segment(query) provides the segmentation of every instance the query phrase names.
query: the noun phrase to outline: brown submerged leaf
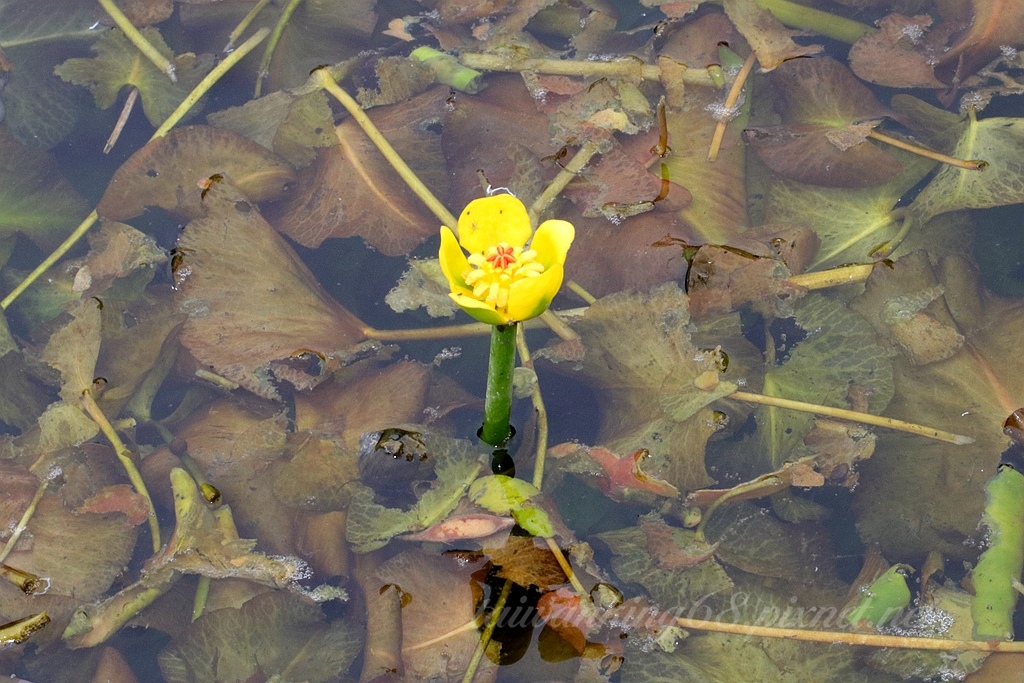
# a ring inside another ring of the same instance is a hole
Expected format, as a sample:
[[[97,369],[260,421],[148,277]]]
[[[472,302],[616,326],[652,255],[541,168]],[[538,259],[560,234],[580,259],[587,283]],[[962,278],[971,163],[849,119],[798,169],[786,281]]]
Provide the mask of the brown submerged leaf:
[[[723,6],[727,15],[758,55],[758,61],[764,71],[771,71],[787,60],[820,52],[824,48],[815,44],[805,46],[795,43],[791,38],[801,35],[801,32],[787,29],[772,13],[762,7],[754,0],[724,0]]]
[[[60,372],[62,381],[61,398],[70,403],[76,403],[85,391],[92,389],[95,377],[95,367],[100,348],[101,332],[101,303],[96,298],[87,298],[74,302],[67,307],[72,319],[68,324],[53,333],[42,354],[42,359]]]
[[[147,206],[157,206],[189,218],[203,215],[201,199],[202,183],[215,174],[225,175],[253,203],[279,197],[294,179],[290,166],[260,145],[233,132],[208,126],[188,126],[171,130],[167,135],[150,142],[131,156],[113,176],[97,208],[100,217],[115,220],[125,220],[142,214]]]
[[[969,3],[960,3],[950,6],[961,15],[950,20],[956,27],[965,29],[958,41],[943,53],[936,69],[943,79],[956,85],[998,56],[1003,45],[1012,48],[1024,46],[1024,4],[1018,0],[973,0]]]
[[[326,378],[329,371],[379,351],[381,345],[365,341],[364,324],[323,291],[299,257],[261,216],[253,203],[226,181],[213,183],[203,202],[208,214],[187,224],[177,243],[183,260],[177,269],[180,308],[189,316],[182,331],[182,342],[199,361],[217,373],[266,398],[280,397],[274,382],[286,379],[299,389],[310,388]],[[292,358],[317,356],[321,363],[291,363]]]
[[[381,589],[390,584],[397,585],[410,600],[401,610],[402,634],[402,658],[405,676],[408,680],[460,681],[478,643],[476,599],[478,590],[471,576],[479,567],[454,557],[430,555],[419,551],[407,550],[385,562],[376,572]],[[478,672],[479,681],[492,680],[497,668],[484,657]]]
[[[953,343],[935,360],[922,365],[917,347],[905,348],[899,337],[889,336],[899,352],[894,360],[896,396],[886,413],[892,417],[951,430],[975,438],[971,446],[957,446],[880,431],[875,455],[861,466],[860,483],[855,493],[854,508],[862,538],[881,547],[886,556],[897,560],[917,558],[934,549],[951,557],[972,559],[978,550],[964,539],[976,534],[985,499],[984,483],[993,475],[1007,441],[1001,427],[1006,416],[1024,403],[1024,378],[1019,360],[1019,341],[1024,333],[1024,310],[1019,301],[1001,299],[981,289],[974,269],[962,257],[947,257],[934,269],[925,254],[914,254],[896,261],[891,271],[882,266],[869,278],[864,295],[853,305],[875,310],[872,324],[894,326],[906,322],[909,314],[922,314],[964,336],[962,346]]]
[[[787,61],[772,74],[771,82],[776,91],[775,108],[782,117],[782,125],[767,127],[750,127],[745,132],[746,137],[760,158],[776,173],[800,182],[833,187],[864,187],[886,184],[901,172],[901,163],[867,139],[867,135],[891,112],[877,101],[874,96],[844,65],[829,57]]]
[[[634,453],[639,449],[646,449],[650,456],[644,472],[684,492],[705,486],[712,482],[704,467],[704,448],[707,440],[716,429],[708,404],[735,391],[735,383],[721,380],[717,353],[710,350],[703,352],[692,343],[689,330],[690,318],[683,292],[673,283],[659,287],[648,294],[618,293],[599,299],[574,326],[581,336],[586,351],[581,366],[582,380],[594,385],[602,411],[602,425],[596,441],[614,453]]]
[[[932,23],[932,19],[929,15],[909,16],[894,12],[878,21],[880,31],[868,31],[850,48],[850,66],[859,77],[869,82],[891,87],[945,88],[944,84],[934,76],[934,65],[929,60],[922,37]]]
[[[272,221],[284,233],[304,246],[317,247],[327,238],[359,236],[386,255],[405,254],[438,231],[438,221],[409,188],[353,119],[348,118],[336,128],[337,145],[320,152],[318,160],[300,174],[298,188],[285,203],[274,210]],[[369,117],[424,183],[440,198],[448,193],[448,177],[443,164],[439,131],[448,88],[434,88],[405,102],[370,110]]]

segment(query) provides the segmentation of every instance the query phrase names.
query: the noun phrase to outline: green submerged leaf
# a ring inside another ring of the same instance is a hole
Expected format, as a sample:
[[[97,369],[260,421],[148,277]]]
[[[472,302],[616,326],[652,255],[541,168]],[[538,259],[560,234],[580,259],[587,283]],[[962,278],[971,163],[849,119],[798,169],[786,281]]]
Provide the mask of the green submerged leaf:
[[[733,583],[715,559],[710,558],[691,567],[661,567],[651,552],[647,533],[641,527],[627,527],[622,529],[601,533],[596,536],[609,547],[613,554],[611,564],[618,577],[624,581],[641,585],[657,602],[662,609],[684,608],[682,616],[691,616],[685,613],[694,609],[701,610],[700,605],[711,596],[730,593]],[[686,529],[672,528],[669,533],[673,544],[680,548],[691,548],[697,544],[695,532]],[[702,618],[694,612],[693,617]]]
[[[797,344],[787,361],[765,375],[763,394],[772,396],[843,408],[848,407],[847,396],[850,384],[870,388],[869,411],[877,415],[887,406],[893,395],[893,372],[889,355],[877,342],[875,333],[868,322],[839,302],[823,295],[811,294],[795,304],[796,323],[807,333],[807,337]],[[756,413],[762,443],[773,470],[785,462],[813,425],[814,415],[762,405]]]
[[[365,553],[383,547],[394,537],[402,533],[421,531],[444,519],[458,504],[483,467],[481,455],[470,442],[432,435],[424,432],[421,436],[431,452],[436,453],[436,484],[420,497],[416,504],[407,510],[385,507],[375,502],[373,490],[364,485],[355,485],[348,513],[346,536],[356,553]]]
[[[57,66],[55,73],[66,81],[89,88],[101,109],[107,109],[115,103],[123,86],[135,86],[139,91],[144,111],[151,124],[158,126],[169,116],[213,66],[213,56],[187,53],[175,57],[156,28],[146,27],[140,31],[160,54],[173,61],[177,82],[172,81],[136,48],[118,28],[111,29],[91,47],[98,55],[94,58],[72,58]]]
[[[10,239],[18,232],[23,233],[43,249],[53,248],[90,212],[89,204],[64,178],[57,163],[49,153],[20,143],[6,128],[0,127],[0,199],[0,240]]]
[[[232,683],[249,680],[274,680],[283,683],[324,683],[337,680],[349,667],[361,650],[363,636],[360,628],[348,619],[327,623],[319,607],[314,603],[293,593],[271,592],[254,597],[239,608],[225,608],[206,613],[190,626],[177,640],[162,651],[159,657],[160,670],[168,683],[192,683],[197,680],[212,683]]]
[[[96,3],[89,0],[3,0],[0,4],[0,44],[5,50],[12,47],[77,38],[87,38],[99,34],[98,30],[92,28],[103,13]]]

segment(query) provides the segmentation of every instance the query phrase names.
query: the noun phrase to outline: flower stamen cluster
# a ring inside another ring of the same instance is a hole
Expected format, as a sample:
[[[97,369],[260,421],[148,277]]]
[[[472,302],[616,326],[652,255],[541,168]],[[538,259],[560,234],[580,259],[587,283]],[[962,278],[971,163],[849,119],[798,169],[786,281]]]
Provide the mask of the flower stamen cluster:
[[[509,291],[512,284],[519,279],[539,276],[544,270],[544,266],[536,260],[537,251],[511,246],[505,243],[490,247],[484,254],[471,254],[467,259],[472,268],[462,274],[466,283],[473,291],[473,296],[498,310],[507,309]]]

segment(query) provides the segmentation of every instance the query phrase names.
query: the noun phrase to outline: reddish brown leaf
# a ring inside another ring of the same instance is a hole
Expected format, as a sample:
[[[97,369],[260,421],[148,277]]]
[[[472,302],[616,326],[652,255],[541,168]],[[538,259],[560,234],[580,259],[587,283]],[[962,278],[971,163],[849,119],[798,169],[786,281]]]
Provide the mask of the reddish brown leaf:
[[[816,44],[804,46],[794,42],[791,38],[801,35],[801,32],[788,29],[766,9],[754,0],[726,0],[722,3],[726,13],[756,53],[762,70],[771,71],[787,60],[820,52],[824,48]]]
[[[547,590],[565,583],[567,579],[563,570],[548,547],[536,539],[519,536],[510,536],[502,548],[485,548],[484,552],[488,555],[492,563],[498,567],[497,576],[510,580],[524,587],[535,586],[543,590]]]
[[[643,516],[639,522],[639,526],[643,531],[647,540],[647,549],[659,568],[666,569],[683,569],[696,566],[714,556],[718,544],[711,545],[695,538],[692,544],[682,547],[677,541],[673,533],[673,528],[659,519]]]
[[[675,498],[679,496],[679,490],[667,482],[648,475],[642,471],[641,466],[648,454],[644,448],[627,455],[619,456],[601,446],[588,447],[574,442],[570,442],[552,447],[551,452],[556,457],[563,457],[581,452],[601,466],[605,476],[598,482],[599,488],[610,496],[621,500],[624,493],[629,490],[647,491],[658,495]]]
[[[586,633],[595,627],[595,620],[586,618],[581,610],[581,597],[565,587],[543,594],[538,602],[537,609],[538,615],[581,655],[585,651],[587,639]]]
[[[317,161],[301,173],[297,190],[284,205],[274,210],[274,224],[284,233],[303,245],[316,247],[329,237],[361,236],[367,243],[388,255],[406,254],[428,237],[438,234],[438,220],[404,182],[354,120],[348,119],[337,127],[338,145],[320,152]],[[402,103],[371,109],[368,114],[375,124],[424,183],[439,197],[447,197],[448,178],[442,158],[440,131],[445,101],[449,88],[435,88]]]
[[[961,22],[953,22],[966,27],[966,32],[959,41],[944,53],[936,68],[943,78],[955,85],[998,56],[1003,45],[1013,48],[1024,46],[1024,3],[1019,0],[971,0],[971,3],[956,3],[956,7],[970,6],[973,10],[968,17],[963,17]]]
[[[252,392],[268,398],[279,397],[275,382],[283,379],[304,390],[322,381],[330,370],[377,352],[381,346],[365,341],[364,324],[323,291],[304,264],[243,194],[225,181],[212,184],[203,201],[207,214],[187,225],[177,243],[181,261],[175,271],[179,287],[179,306],[189,315],[182,332],[182,342],[200,362]]]
[[[834,187],[864,187],[886,184],[900,172],[901,166],[896,159],[866,139],[871,130],[890,114],[844,65],[830,58],[788,61],[773,73],[771,81],[776,90],[776,109],[782,117],[782,125],[747,129],[746,138],[761,159],[776,173],[801,182]]]
[[[923,37],[933,19],[927,15],[911,17],[894,12],[879,21],[879,31],[866,32],[851,48],[849,55],[851,68],[859,77],[867,81],[891,87],[911,87],[942,88],[946,86],[934,76],[934,64],[929,58]]]
[[[202,215],[201,196],[204,181],[217,173],[227,177],[253,203],[279,197],[294,178],[289,165],[258,144],[233,132],[206,126],[189,126],[172,130],[165,136],[152,141],[131,156],[114,174],[96,211],[105,219],[124,220],[140,215],[147,206],[157,206],[190,218]]]
[[[144,498],[134,490],[132,486],[125,484],[118,484],[102,489],[76,509],[76,514],[89,513],[96,513],[119,512],[125,514],[129,526],[137,526],[148,519],[148,507]]]

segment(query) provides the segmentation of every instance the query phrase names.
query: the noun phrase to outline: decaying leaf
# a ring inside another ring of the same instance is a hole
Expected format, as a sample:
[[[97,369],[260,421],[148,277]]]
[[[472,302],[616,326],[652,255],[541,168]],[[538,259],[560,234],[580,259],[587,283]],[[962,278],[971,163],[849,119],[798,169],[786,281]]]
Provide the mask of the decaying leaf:
[[[188,53],[175,57],[157,29],[148,27],[141,30],[142,36],[164,57],[170,59],[175,71],[176,81],[172,81],[132,44],[119,29],[113,28],[91,46],[97,56],[93,58],[73,58],[58,66],[54,72],[66,81],[89,88],[99,108],[107,109],[115,103],[123,86],[137,87],[146,118],[155,126],[160,126],[214,65],[213,56]]]
[[[297,189],[285,204],[274,211],[273,222],[285,234],[306,246],[317,247],[327,238],[358,235],[386,255],[404,255],[438,230],[437,220],[399,176],[354,120],[348,118],[336,128],[336,145],[320,152],[317,162],[300,173]],[[435,88],[403,103],[371,110],[368,114],[382,133],[435,195],[446,196],[448,188],[448,177],[441,160],[440,130],[447,88]]]
[[[643,463],[649,456],[648,452],[644,449],[620,456],[601,446],[590,447],[574,442],[569,442],[550,447],[549,454],[559,459],[560,465],[565,466],[564,458],[575,457],[590,460],[597,464],[602,473],[596,477],[598,486],[602,491],[617,500],[624,500],[642,490],[656,495],[674,498],[680,496],[677,488],[667,482],[645,474],[642,469]],[[577,471],[579,466],[570,466],[572,471]]]
[[[449,295],[450,288],[441,270],[438,259],[417,259],[409,261],[409,267],[386,297],[386,301],[391,308],[398,313],[423,307],[431,317],[452,317],[459,309]]]
[[[362,645],[362,632],[349,618],[327,623],[319,606],[307,599],[292,593],[274,592],[256,596],[238,608],[227,608],[206,612],[179,638],[162,651],[159,658],[161,672],[168,683],[190,683],[201,680],[210,683],[232,683],[249,680],[274,680],[313,683],[326,683],[337,680],[349,667],[359,653]]]
[[[962,33],[957,33],[958,41],[943,53],[936,69],[948,81],[955,85],[998,56],[1004,46],[1012,49],[1024,45],[1024,5],[1015,0],[974,0],[968,4],[951,6],[954,15],[951,22],[958,28],[964,28]]]
[[[886,184],[900,173],[901,167],[897,159],[867,139],[867,135],[890,113],[845,65],[829,57],[787,61],[772,73],[771,82],[775,90],[775,107],[783,121],[777,126],[748,128],[745,132],[746,138],[761,159],[775,172],[785,177],[805,183],[838,187],[866,187]]]
[[[100,217],[115,220],[125,220],[142,214],[147,206],[157,206],[190,218],[203,215],[202,190],[209,178],[215,175],[226,176],[251,203],[278,198],[294,179],[289,165],[260,145],[231,131],[205,126],[187,126],[173,129],[167,135],[150,142],[132,155],[113,176],[97,208]]]
[[[182,342],[200,362],[258,395],[270,398],[280,397],[275,382],[288,381],[298,389],[308,389],[326,378],[333,369],[379,352],[380,344],[365,341],[364,324],[327,294],[295,253],[261,216],[253,203],[227,182],[218,182],[210,187],[203,202],[207,215],[188,223],[177,243],[183,259],[177,270],[180,308],[189,316],[182,331]]]

